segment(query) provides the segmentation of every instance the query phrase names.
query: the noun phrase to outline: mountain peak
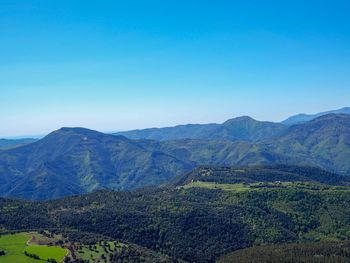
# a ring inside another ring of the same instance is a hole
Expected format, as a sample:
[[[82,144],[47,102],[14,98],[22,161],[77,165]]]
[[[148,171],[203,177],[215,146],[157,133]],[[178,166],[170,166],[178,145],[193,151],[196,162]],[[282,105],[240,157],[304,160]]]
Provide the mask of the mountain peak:
[[[54,145],[58,143],[62,145],[66,145],[70,147],[74,145],[79,144],[82,142],[89,142],[93,141],[98,142],[109,140],[116,141],[128,141],[127,137],[121,136],[116,136],[85,128],[79,127],[63,127],[55,131],[54,131],[46,136],[41,140],[38,141],[38,143],[46,143]]]
[[[85,128],[77,127],[63,127],[53,132],[52,132],[43,138],[44,142],[46,140],[59,140],[64,138],[65,140],[69,138],[75,138],[79,137],[84,138],[98,138],[104,135],[103,133]]]
[[[53,132],[64,133],[68,132],[81,133],[92,133],[90,132],[96,133],[100,133],[100,132],[93,130],[81,127],[63,127]]]
[[[229,119],[223,123],[223,125],[237,122],[256,122],[258,121],[249,116],[239,116],[241,117],[237,117]]]

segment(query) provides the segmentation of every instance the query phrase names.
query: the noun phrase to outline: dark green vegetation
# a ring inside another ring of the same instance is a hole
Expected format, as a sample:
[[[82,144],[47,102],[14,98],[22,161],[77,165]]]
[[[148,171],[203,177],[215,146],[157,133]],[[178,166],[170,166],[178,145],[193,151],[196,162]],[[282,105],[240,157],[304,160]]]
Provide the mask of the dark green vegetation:
[[[338,110],[334,110],[315,114],[300,114],[292,116],[283,121],[282,123],[286,125],[292,125],[304,123],[312,120],[319,117],[330,114],[350,114],[350,107],[345,107]]]
[[[328,241],[340,242],[350,239],[350,187],[344,177],[313,168],[286,166],[279,167],[241,168],[200,168],[190,174],[176,180],[175,185],[156,189],[143,189],[131,192],[115,192],[106,190],[84,195],[43,202],[34,202],[4,199],[0,199],[0,229],[12,230],[27,229],[55,229],[73,241],[95,244],[99,235],[106,236],[113,240],[132,243],[177,259],[192,262],[213,262],[222,256],[230,252],[250,247],[269,244]],[[337,251],[330,245],[330,251]],[[272,179],[268,178],[268,174],[272,174]]]
[[[315,242],[313,243],[296,244],[276,245],[264,246],[249,248],[237,251],[221,258],[217,263],[253,263],[257,262],[262,263],[280,263],[291,262],[314,263],[318,263],[322,262],[327,263],[335,263],[333,262],[344,263],[349,262],[350,256],[350,242]]]
[[[134,244],[112,241],[102,240],[94,244],[84,244],[76,242],[72,243],[69,248],[72,252],[70,256],[66,257],[65,262],[92,262],[90,263],[99,262],[107,262],[105,263],[120,262],[131,263],[135,262],[156,263],[160,262],[165,263],[175,263],[179,261],[164,255]]]
[[[228,140],[196,140],[190,139],[166,141],[138,140],[131,140],[121,136],[113,136],[81,128],[63,128],[34,143],[8,150],[0,151],[0,195],[3,196],[42,200],[89,192],[100,189],[129,190],[146,186],[163,184],[175,177],[183,174],[201,165],[222,166],[236,166],[282,164],[291,164],[317,166],[327,170],[346,175],[350,175],[350,115],[338,115],[333,114],[323,116],[306,123],[288,127],[281,133],[280,124],[260,123],[245,117],[228,121],[224,133],[235,137],[238,131],[249,137],[259,138],[275,132],[279,135],[272,139],[264,139],[256,141]]]
[[[307,182],[336,185],[350,186],[350,177],[328,172],[318,168],[297,166],[279,165],[273,166],[247,167],[233,168],[235,167],[200,167],[185,175],[174,178],[171,183],[177,186],[182,185],[186,185],[192,182],[198,181],[205,182],[212,182],[222,184],[229,184],[267,182]]]

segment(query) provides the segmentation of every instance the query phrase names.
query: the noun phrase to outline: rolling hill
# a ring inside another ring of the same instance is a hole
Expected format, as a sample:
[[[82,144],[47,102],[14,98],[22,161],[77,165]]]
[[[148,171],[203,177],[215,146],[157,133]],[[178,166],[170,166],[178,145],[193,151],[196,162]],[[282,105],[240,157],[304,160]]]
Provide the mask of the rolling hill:
[[[124,137],[105,134],[82,128],[63,128],[50,134],[37,142],[10,150],[0,152],[0,175],[2,182],[0,186],[0,192],[2,196],[12,196],[33,199],[59,198],[63,196],[88,192],[98,189],[108,188],[124,190],[156,184],[162,184],[179,172],[185,171],[192,168],[185,163],[169,155],[160,152],[147,150]]]

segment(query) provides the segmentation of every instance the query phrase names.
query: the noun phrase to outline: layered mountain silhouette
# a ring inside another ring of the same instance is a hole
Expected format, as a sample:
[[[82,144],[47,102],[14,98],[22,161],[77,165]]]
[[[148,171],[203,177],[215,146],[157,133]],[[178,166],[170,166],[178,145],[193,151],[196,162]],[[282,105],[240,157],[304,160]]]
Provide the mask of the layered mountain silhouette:
[[[181,125],[173,127],[159,128],[153,128],[141,130],[137,130],[115,133],[117,135],[122,135],[132,139],[147,139],[165,141],[171,140],[188,139],[217,140],[234,140],[255,141],[263,139],[272,138],[283,133],[288,128],[285,125],[278,123],[259,121],[247,116],[240,117],[228,120],[222,124],[195,124]]]
[[[120,135],[110,135],[82,128],[63,128],[34,143],[12,149],[0,151],[0,195],[34,199],[42,199],[57,198],[62,196],[83,193],[105,188],[121,190],[128,190],[146,186],[163,184],[175,177],[184,174],[201,165],[220,166],[246,166],[280,164],[286,164],[312,166],[317,166],[332,172],[350,175],[350,115],[344,114],[329,114],[305,123],[291,126],[255,121],[248,117],[244,117],[230,120],[212,130],[212,134],[208,132],[210,126],[206,127],[208,136],[199,139],[155,140],[132,140]]]
[[[319,117],[330,114],[350,114],[350,107],[343,107],[345,108],[340,108],[342,109],[328,111],[315,114],[298,114],[290,117],[283,121],[281,122],[286,125],[290,125],[299,124],[307,122]]]
[[[22,146],[26,144],[32,143],[36,141],[37,141],[37,139],[31,138],[24,138],[22,139],[0,139],[0,149],[7,149],[14,148],[20,146]]]
[[[172,127],[143,129],[115,133],[115,135],[122,135],[132,139],[147,139],[164,141],[171,140],[187,139],[222,140],[233,140],[256,141],[274,138],[284,133],[290,126],[307,122],[328,114],[346,114],[350,115],[350,107],[343,107],[345,108],[314,114],[300,114],[292,116],[279,123],[264,121],[258,121],[248,116],[244,116],[231,119],[221,124],[194,124],[180,125]]]

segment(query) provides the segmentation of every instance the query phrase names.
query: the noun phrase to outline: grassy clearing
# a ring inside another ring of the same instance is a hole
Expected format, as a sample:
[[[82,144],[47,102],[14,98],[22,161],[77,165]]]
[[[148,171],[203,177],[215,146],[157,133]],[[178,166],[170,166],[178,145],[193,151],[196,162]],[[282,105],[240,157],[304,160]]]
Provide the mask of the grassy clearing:
[[[255,191],[266,189],[284,189],[291,188],[299,190],[312,191],[341,191],[350,192],[350,187],[342,186],[332,186],[324,185],[319,183],[301,182],[266,182],[246,184],[241,183],[237,184],[223,184],[212,182],[194,181],[182,187],[185,189],[187,189],[196,187],[210,189],[218,189],[226,191],[231,191],[240,192],[256,190]]]
[[[0,237],[0,250],[4,250],[6,254],[4,256],[0,256],[0,263],[8,263],[12,262],[17,263],[30,263],[47,262],[47,258],[52,258],[59,262],[63,259],[66,254],[66,250],[62,248],[58,247],[38,246],[27,245],[27,243],[31,238],[33,233],[20,233],[16,234],[10,235],[5,235]],[[25,256],[24,251],[37,255],[42,259],[40,260],[33,259]]]
[[[0,239],[0,250],[4,250],[6,254],[5,256],[0,256],[0,262],[3,263],[15,262],[18,263],[30,263],[39,262],[36,260],[32,259],[25,256],[23,252],[25,247],[26,247],[26,242],[31,238],[29,234],[20,233],[22,234],[9,235],[1,236]]]
[[[185,189],[197,187],[209,189],[218,189],[228,191],[246,191],[250,190],[249,185],[239,184],[222,184],[210,182],[195,181],[188,184],[183,187]]]
[[[30,245],[25,248],[25,251],[31,254],[39,255],[40,259],[46,260],[50,259],[54,259],[58,262],[59,262],[63,259],[67,252],[66,249],[64,249],[60,247],[48,246]]]
[[[96,262],[104,256],[106,258],[106,262],[110,262],[109,259],[109,254],[119,250],[123,248],[123,247],[127,247],[127,245],[119,242],[115,242],[109,241],[111,242],[105,242],[90,246],[82,246],[80,250],[77,251],[76,255],[80,258],[84,260],[89,260],[89,262]]]

